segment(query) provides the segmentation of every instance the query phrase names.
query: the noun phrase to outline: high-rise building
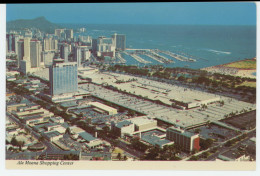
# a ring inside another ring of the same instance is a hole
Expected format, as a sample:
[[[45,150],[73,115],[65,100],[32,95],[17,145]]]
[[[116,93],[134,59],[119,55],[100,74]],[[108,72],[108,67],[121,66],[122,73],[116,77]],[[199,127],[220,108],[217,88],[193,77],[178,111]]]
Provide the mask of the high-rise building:
[[[102,36],[97,39],[97,56],[105,56],[114,57],[115,55],[115,49],[114,40],[111,38],[107,38]]]
[[[167,129],[166,134],[166,139],[173,141],[177,144],[181,146],[185,151],[189,151],[190,152],[195,150],[199,151],[200,147],[199,143],[200,137],[199,139],[199,134],[192,133],[181,129],[179,128],[171,127]]]
[[[58,49],[58,40],[52,37],[48,37],[50,38],[44,38],[43,43],[43,50],[46,51],[52,50],[57,51]]]
[[[18,35],[13,35],[12,42],[12,51],[14,51],[17,55],[18,53],[18,42],[20,38],[20,36]]]
[[[97,56],[97,39],[92,39],[92,54],[95,56]]]
[[[75,62],[70,62],[68,63],[57,63],[50,67],[49,70],[50,89],[50,93],[52,96],[57,95],[69,93],[73,93],[77,91],[78,90],[77,71],[77,63]]]
[[[6,37],[6,53],[8,53],[8,39]]]
[[[27,60],[24,60],[20,61],[20,71],[25,74],[26,74],[31,71],[31,62]]]
[[[26,60],[30,62],[30,42],[31,38],[27,37],[25,37],[24,40],[24,53],[23,60]]]
[[[55,35],[59,37],[60,38],[62,33],[64,33],[64,29],[55,29]]]
[[[39,40],[31,40],[30,45],[30,55],[31,67],[35,68],[40,67],[41,58],[41,54],[42,50],[41,44]]]
[[[80,66],[81,68],[82,58],[82,54],[81,47],[79,46],[75,46],[74,49],[74,59],[73,57],[74,62],[77,62],[79,68]]]
[[[20,36],[16,34],[6,34],[7,47],[7,51],[10,52],[15,52],[17,55],[18,50],[17,52],[18,48],[18,43]]]
[[[51,50],[57,51],[58,49],[58,40],[54,38],[52,38],[51,45]]]
[[[46,51],[51,50],[51,40],[53,39],[49,38],[44,38],[43,43],[43,50]]]
[[[73,29],[55,29],[55,35],[59,37],[59,38],[66,39],[73,39],[74,38],[73,35]]]
[[[65,43],[61,45],[60,50],[60,55],[63,60],[64,58],[64,62],[68,62],[69,48],[68,44]]]
[[[6,34],[7,48],[8,53],[10,50],[11,52],[12,40],[12,34]]]
[[[28,30],[26,30],[24,36],[30,38],[32,38],[33,34],[32,35],[32,31]]]
[[[112,37],[114,41],[115,46],[117,50],[125,50],[126,48],[126,35],[122,34],[118,34],[114,33],[116,34],[112,35]]]
[[[21,38],[18,42],[17,54],[18,64],[18,68],[20,68],[20,61],[22,61],[24,56],[24,40],[22,39]]]
[[[66,39],[73,39],[73,29],[65,29],[64,31],[66,35]]]
[[[53,59],[55,55],[55,51],[43,51],[42,54],[42,59],[45,67],[50,67],[53,63]]]
[[[82,60],[85,61],[90,59],[91,54],[88,48],[87,47],[83,47],[81,51],[82,51]]]

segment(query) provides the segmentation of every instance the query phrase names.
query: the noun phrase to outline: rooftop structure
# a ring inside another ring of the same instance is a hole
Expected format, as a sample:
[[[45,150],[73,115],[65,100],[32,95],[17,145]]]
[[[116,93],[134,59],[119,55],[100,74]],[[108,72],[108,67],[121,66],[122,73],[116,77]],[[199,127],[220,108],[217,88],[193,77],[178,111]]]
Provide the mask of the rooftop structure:
[[[88,142],[90,142],[95,140],[98,139],[94,137],[90,134],[84,131],[84,132],[79,133],[79,136]]]
[[[86,131],[76,126],[72,126],[71,128],[70,126],[70,132],[73,134],[78,134]]]
[[[154,146],[160,146],[158,147],[162,148],[166,145],[170,145],[174,144],[174,141],[172,141],[165,139],[161,139],[160,137],[153,135],[145,135],[141,137],[141,140],[150,144]]]
[[[55,123],[64,123],[64,119],[61,117],[59,116],[55,116],[57,117],[51,117],[50,120]]]
[[[147,129],[156,128],[157,126],[157,122],[156,120],[146,116],[139,116],[141,117],[137,117],[129,119],[128,119],[129,121],[135,124],[135,131],[142,131]]]
[[[159,100],[168,105],[172,105],[173,102],[169,100],[179,96],[187,97],[196,95],[198,98],[203,97],[214,98],[219,96],[212,94],[187,88],[172,84],[164,83],[134,76],[116,73],[107,72],[107,73],[101,72],[103,73],[88,74],[87,76],[92,79],[93,84],[85,84],[79,85],[80,90],[85,91],[105,100],[147,115],[152,118],[155,118],[168,124],[179,126],[183,128],[188,128],[204,124],[210,121],[215,121],[223,119],[227,115],[233,112],[245,110],[250,111],[256,109],[256,105],[227,97],[222,96],[219,100],[224,101],[224,105],[220,107],[219,103],[213,103],[206,106],[208,107],[204,110],[200,107],[182,110],[158,104],[118,92],[102,87],[95,84],[107,84],[122,90],[129,92],[138,96],[141,95],[152,100]],[[118,84],[117,85],[116,80],[132,80],[135,79],[135,81]]]
[[[115,108],[113,108],[104,104],[97,102],[90,102],[89,104],[104,111],[109,115],[112,115],[117,114],[117,109]]]
[[[48,131],[50,132],[45,132],[43,135],[46,139],[50,141],[54,141],[57,140],[63,136],[62,134],[61,134],[57,131]]]

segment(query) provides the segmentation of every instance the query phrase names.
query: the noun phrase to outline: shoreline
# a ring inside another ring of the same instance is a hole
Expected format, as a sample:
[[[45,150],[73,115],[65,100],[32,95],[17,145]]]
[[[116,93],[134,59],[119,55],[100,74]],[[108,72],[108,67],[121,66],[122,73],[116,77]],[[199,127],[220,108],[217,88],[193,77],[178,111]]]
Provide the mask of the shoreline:
[[[235,61],[233,62],[220,65],[213,66],[209,67],[202,68],[199,70],[204,70],[213,73],[218,73],[228,75],[243,77],[252,78],[256,79],[257,76],[253,74],[256,73],[257,69],[239,68],[226,66],[232,64],[232,63],[236,63],[244,61],[256,60],[256,58],[251,58],[253,59],[246,59],[238,61]]]

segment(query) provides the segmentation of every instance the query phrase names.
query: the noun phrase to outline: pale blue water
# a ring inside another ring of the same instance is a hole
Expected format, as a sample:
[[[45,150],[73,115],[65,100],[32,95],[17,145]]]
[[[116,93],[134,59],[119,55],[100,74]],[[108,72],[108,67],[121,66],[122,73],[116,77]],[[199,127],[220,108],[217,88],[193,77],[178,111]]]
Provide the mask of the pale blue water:
[[[166,50],[178,53],[184,53],[190,55],[198,61],[196,62],[183,62],[173,59],[166,55],[163,55],[175,61],[175,63],[169,64],[163,64],[164,66],[171,67],[179,67],[200,68],[222,64],[244,59],[248,58],[252,58],[256,56],[256,26],[188,26],[166,25],[85,25],[79,24],[67,25],[69,24],[63,26],[73,28],[84,27],[87,29],[87,33],[81,34],[76,33],[73,35],[89,35],[95,38],[102,36],[110,37],[113,33],[126,34],[127,42],[126,41],[127,48],[154,49]],[[144,65],[127,55],[127,64],[135,64]],[[162,64],[146,57],[141,56],[145,59],[154,62],[151,64]]]

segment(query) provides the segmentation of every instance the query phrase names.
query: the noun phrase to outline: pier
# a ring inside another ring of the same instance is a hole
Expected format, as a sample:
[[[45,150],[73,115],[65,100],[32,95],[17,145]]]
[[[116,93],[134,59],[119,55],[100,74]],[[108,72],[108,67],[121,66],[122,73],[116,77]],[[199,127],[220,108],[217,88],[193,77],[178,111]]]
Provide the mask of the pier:
[[[152,55],[147,53],[145,54],[143,54],[161,63],[165,63],[164,62],[158,59]]]
[[[151,49],[131,49],[127,48],[126,50],[133,51],[151,51]]]
[[[126,63],[126,61],[118,51],[116,54],[116,57],[119,61],[119,63]]]
[[[158,50],[158,52],[160,52],[164,54],[169,55],[171,57],[176,59],[180,61],[186,61],[187,63],[187,61],[191,62],[195,62],[197,60],[195,59],[190,58],[183,56],[179,55],[175,53],[173,53],[169,51],[164,51]]]
[[[152,62],[148,61],[145,60],[139,56],[135,54],[130,54],[130,56],[131,56],[139,62],[142,63],[147,64],[145,63],[150,63]]]
[[[160,55],[153,50],[150,51],[150,55],[151,55],[162,61],[164,63],[174,63],[174,61],[165,57]]]

